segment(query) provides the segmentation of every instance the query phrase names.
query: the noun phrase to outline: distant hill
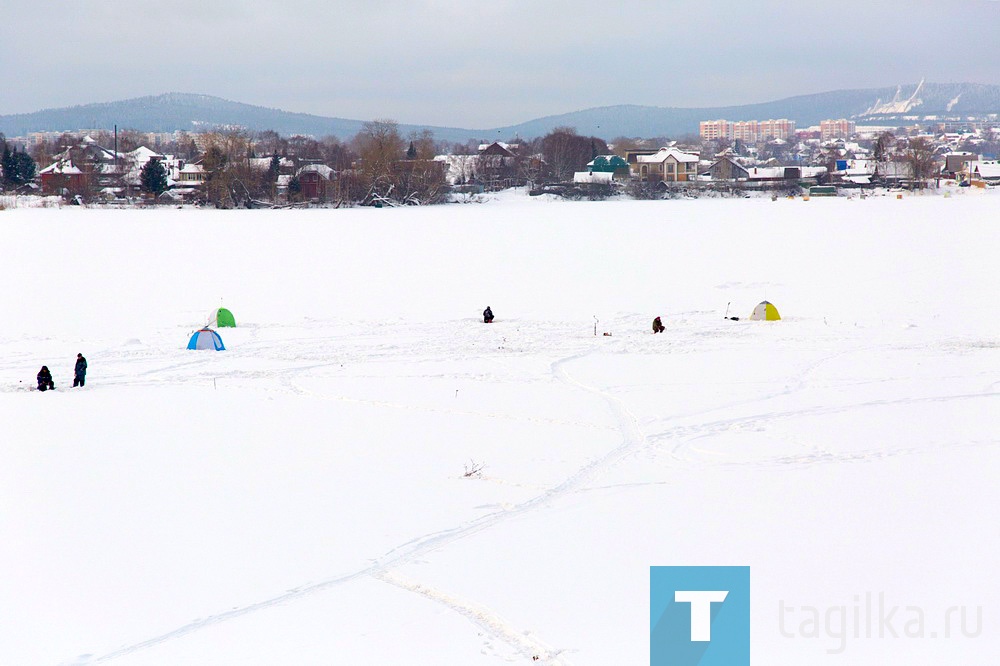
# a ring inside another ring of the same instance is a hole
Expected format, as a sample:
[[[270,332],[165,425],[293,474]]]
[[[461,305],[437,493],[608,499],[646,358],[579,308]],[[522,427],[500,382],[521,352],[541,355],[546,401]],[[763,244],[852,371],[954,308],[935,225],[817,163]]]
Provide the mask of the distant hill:
[[[958,83],[954,84],[913,84],[891,88],[844,90],[793,97],[775,101],[748,105],[701,108],[681,108],[626,105],[595,108],[559,115],[546,117],[498,129],[501,136],[541,136],[557,126],[574,126],[579,133],[610,139],[619,136],[647,137],[660,136],[675,137],[698,133],[699,121],[716,119],[743,120],[787,118],[795,121],[799,127],[814,125],[825,119],[852,118],[860,124],[904,123],[907,117],[920,116],[956,117],[974,115],[1000,114],[1000,85]]]
[[[574,126],[580,133],[610,139],[618,136],[669,137],[697,134],[699,120],[724,118],[730,120],[790,118],[801,127],[817,124],[821,119],[854,118],[858,123],[895,124],[929,116],[956,117],[1000,114],[1000,86],[965,83],[940,84],[922,83],[889,88],[832,91],[749,105],[701,108],[684,108],[625,105],[602,107],[540,118],[515,125],[486,129],[470,129],[415,125],[399,125],[403,133],[430,128],[438,139],[459,141],[542,136],[558,126]],[[285,135],[298,134],[350,138],[360,130],[364,121],[318,116],[240,103],[206,95],[170,93],[113,102],[92,104],[20,114],[0,116],[0,132],[12,137],[39,131],[70,131],[80,129],[128,128],[154,132],[193,131],[236,125],[257,131],[270,129]]]
[[[203,131],[222,126],[241,126],[254,131],[273,130],[283,135],[299,134],[320,137],[333,135],[345,139],[354,136],[362,127],[364,121],[319,116],[245,104],[207,95],[180,93],[168,93],[119,101],[43,110],[31,113],[0,116],[0,131],[9,137],[24,136],[31,132],[46,131],[71,131],[79,129],[111,129],[115,126],[149,132]],[[438,138],[454,141],[465,141],[472,136],[469,130],[435,127],[429,127]],[[404,134],[425,126],[399,125]]]

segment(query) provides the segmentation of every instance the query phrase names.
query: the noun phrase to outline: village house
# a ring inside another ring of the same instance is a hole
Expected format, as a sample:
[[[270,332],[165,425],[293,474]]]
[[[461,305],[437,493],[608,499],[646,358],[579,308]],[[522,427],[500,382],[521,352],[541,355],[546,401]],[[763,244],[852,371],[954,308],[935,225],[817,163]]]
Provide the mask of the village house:
[[[880,163],[876,167],[875,180],[880,184],[891,187],[898,186],[911,186],[915,184],[914,172],[911,164],[900,161],[889,161]]]
[[[478,148],[478,156],[475,169],[477,181],[490,189],[502,189],[516,185],[518,180],[517,167],[517,152],[520,147],[519,144],[511,144],[495,141],[488,144],[481,144]]]
[[[970,163],[979,162],[981,158],[978,154],[967,152],[951,152],[944,155],[945,161],[942,167],[941,172],[942,177],[955,179],[960,173],[968,173]]]
[[[716,182],[726,182],[739,183],[751,189],[763,189],[774,186],[793,183],[816,184],[825,178],[827,171],[826,167],[774,166],[745,166],[736,161],[731,154],[720,154],[715,162],[701,174],[701,179]]]
[[[47,194],[61,193],[85,194],[94,189],[118,185],[123,169],[119,154],[98,145],[95,140],[88,135],[75,145],[64,147],[63,151],[54,156],[54,163],[38,172],[43,192]]]
[[[970,180],[973,185],[981,186],[988,185],[993,186],[1000,185],[1000,162],[993,160],[988,161],[977,161],[969,163],[968,167],[970,174]]]
[[[615,179],[623,178],[628,176],[630,172],[630,168],[625,159],[617,155],[598,155],[586,165],[590,173],[611,173]]]
[[[42,190],[45,194],[64,193],[87,195],[96,195],[107,198],[119,197],[139,188],[141,170],[152,159],[162,163],[167,174],[168,184],[173,186],[180,163],[172,156],[158,153],[143,145],[129,152],[116,152],[98,145],[94,139],[86,135],[77,145],[67,147],[56,156],[53,163],[39,172]]]
[[[835,163],[835,168],[830,174],[830,181],[835,184],[840,184],[850,187],[857,187],[870,185],[876,171],[876,161],[868,159],[837,159]]]
[[[644,180],[667,182],[684,182],[696,180],[700,156],[685,152],[673,147],[665,147],[652,154],[636,154],[635,163],[631,164],[632,175]]]
[[[748,169],[734,159],[731,155],[719,155],[717,160],[705,171],[700,175],[712,181],[741,181],[749,178],[749,173]]]
[[[776,166],[774,167],[754,167],[748,168],[747,183],[752,186],[763,187],[779,184],[803,183],[812,185],[824,180],[827,173],[827,167],[816,167]]]
[[[200,162],[188,162],[174,172],[174,179],[178,187],[185,188],[199,188],[203,186],[207,179],[207,173]]]
[[[71,159],[57,161],[40,171],[38,175],[41,185],[42,194],[72,194],[84,192],[87,186],[88,181],[87,177],[82,170],[73,164]]]
[[[306,200],[326,201],[328,197],[330,183],[333,179],[335,174],[334,170],[325,164],[307,164],[299,170],[297,176],[299,183],[301,196]]]
[[[443,164],[446,172],[445,178],[449,185],[456,187],[464,187],[475,178],[475,169],[477,160],[477,156],[471,155],[457,155],[447,154],[445,155],[436,155],[433,159]]]

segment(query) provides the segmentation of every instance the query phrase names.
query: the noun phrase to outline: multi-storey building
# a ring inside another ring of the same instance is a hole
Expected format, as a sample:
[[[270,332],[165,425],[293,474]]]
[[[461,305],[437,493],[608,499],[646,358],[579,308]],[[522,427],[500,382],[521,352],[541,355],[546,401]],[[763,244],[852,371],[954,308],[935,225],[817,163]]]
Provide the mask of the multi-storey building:
[[[758,136],[758,129],[759,123],[754,119],[749,121],[738,121],[731,123],[731,139],[736,140],[740,140],[746,143],[756,143]]]
[[[758,126],[758,140],[771,138],[784,140],[794,135],[795,131],[795,122],[787,119],[774,119],[770,120],[759,121]]]
[[[722,119],[713,121],[701,121],[699,127],[699,133],[702,140],[714,140],[718,139],[739,140],[749,143],[753,143],[771,138],[780,139],[787,139],[795,134],[795,122],[787,119],[752,120],[731,122]]]
[[[847,138],[856,133],[856,123],[843,118],[838,120],[822,120],[820,123],[821,140],[825,140],[837,138]]]
[[[701,121],[699,131],[700,137],[704,140],[731,139],[732,135],[731,124],[725,120],[715,120],[713,121]]]

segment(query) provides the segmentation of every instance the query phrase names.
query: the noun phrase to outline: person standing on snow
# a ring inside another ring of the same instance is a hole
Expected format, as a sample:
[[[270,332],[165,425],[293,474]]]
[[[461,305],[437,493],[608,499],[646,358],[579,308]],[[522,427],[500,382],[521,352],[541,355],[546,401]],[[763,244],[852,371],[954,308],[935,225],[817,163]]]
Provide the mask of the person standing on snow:
[[[87,362],[80,352],[78,353],[74,371],[74,380],[73,387],[83,387],[85,383],[85,377],[87,369]]]
[[[662,324],[660,316],[657,316],[652,323],[652,327],[654,334],[662,332],[665,330],[665,326]]]
[[[38,390],[40,391],[44,391],[55,388],[54,385],[51,374],[47,366],[42,366],[37,376]]]
[[[491,323],[494,318],[493,312],[489,306],[487,306],[483,313],[484,323]]]

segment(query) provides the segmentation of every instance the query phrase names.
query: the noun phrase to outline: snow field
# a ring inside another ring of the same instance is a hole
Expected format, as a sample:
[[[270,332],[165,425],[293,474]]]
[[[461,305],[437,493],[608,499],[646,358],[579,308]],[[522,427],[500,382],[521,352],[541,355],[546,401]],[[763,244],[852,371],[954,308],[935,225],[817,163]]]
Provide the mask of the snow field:
[[[988,196],[945,198],[563,203],[514,198],[490,204],[411,209],[246,212],[22,210],[0,212],[5,329],[0,335],[0,417],[6,434],[0,476],[0,564],[11,573],[0,585],[0,664],[488,663],[628,664],[648,662],[648,570],[651,565],[749,564],[752,568],[754,657],[772,663],[978,663],[994,652],[997,633],[987,622],[1000,597],[987,581],[998,545],[997,474],[998,314],[988,301],[997,286],[995,198]],[[952,604],[986,607],[986,623],[979,638],[850,640],[840,654],[838,638],[782,637],[777,605],[837,607],[870,590],[927,609],[929,626]],[[187,352],[186,339],[222,301],[241,328],[221,331],[227,352]],[[724,310],[743,318],[764,297],[778,305],[783,322],[725,321]],[[79,350],[91,361],[86,389],[70,390],[72,360]],[[42,363],[52,368],[58,390],[42,395],[27,390]],[[484,326],[476,316],[489,303],[498,321]],[[481,478],[462,478],[469,463],[485,463]],[[654,337],[648,323],[658,313],[668,330]]]

